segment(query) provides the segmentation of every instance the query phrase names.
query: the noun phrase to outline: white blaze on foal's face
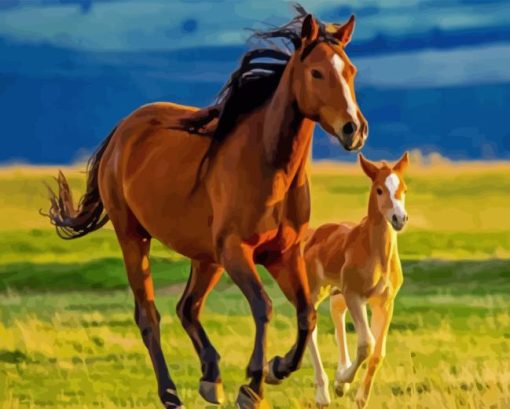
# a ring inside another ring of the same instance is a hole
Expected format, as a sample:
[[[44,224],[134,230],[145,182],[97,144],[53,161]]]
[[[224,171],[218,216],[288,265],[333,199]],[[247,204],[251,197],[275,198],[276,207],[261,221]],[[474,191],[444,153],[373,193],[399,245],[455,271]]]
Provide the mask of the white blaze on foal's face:
[[[389,223],[390,223],[396,231],[401,230],[407,221],[407,213],[405,207],[405,192],[406,188],[404,183],[396,173],[392,171],[386,178],[384,182],[386,200],[379,201],[380,209]]]

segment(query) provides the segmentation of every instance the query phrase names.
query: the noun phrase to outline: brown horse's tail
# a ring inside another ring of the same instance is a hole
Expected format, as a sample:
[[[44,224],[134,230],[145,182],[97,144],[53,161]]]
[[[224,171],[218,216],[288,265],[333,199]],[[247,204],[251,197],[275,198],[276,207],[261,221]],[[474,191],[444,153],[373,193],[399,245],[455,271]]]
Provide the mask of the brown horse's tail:
[[[57,180],[59,190],[57,195],[52,189],[48,187],[50,195],[51,206],[47,214],[41,213],[49,217],[51,223],[56,227],[56,231],[59,236],[64,239],[73,239],[81,237],[89,233],[99,229],[107,223],[109,219],[108,215],[104,213],[104,207],[100,195],[98,183],[98,176],[100,161],[116,129],[115,127],[88,161],[87,170],[87,188],[85,193],[79,202],[77,210],[74,206],[71,191],[64,174],[60,171]]]

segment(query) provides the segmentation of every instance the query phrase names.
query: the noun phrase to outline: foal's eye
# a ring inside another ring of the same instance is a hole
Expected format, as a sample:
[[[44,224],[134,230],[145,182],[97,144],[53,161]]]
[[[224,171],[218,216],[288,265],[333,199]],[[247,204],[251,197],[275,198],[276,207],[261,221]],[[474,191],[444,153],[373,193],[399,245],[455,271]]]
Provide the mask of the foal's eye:
[[[378,195],[381,195],[383,192],[384,191],[380,188],[377,188],[376,191]]]
[[[316,79],[323,79],[323,76],[321,72],[315,69],[312,69],[311,72],[312,77]]]

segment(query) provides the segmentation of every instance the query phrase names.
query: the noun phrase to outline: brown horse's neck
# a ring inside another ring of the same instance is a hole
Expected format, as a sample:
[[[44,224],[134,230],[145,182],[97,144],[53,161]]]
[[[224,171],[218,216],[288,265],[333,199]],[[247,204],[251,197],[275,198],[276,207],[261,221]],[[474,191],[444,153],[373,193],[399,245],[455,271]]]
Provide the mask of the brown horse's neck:
[[[366,220],[365,227],[368,231],[368,235],[370,242],[370,253],[380,261],[384,265],[388,263],[396,247],[397,237],[396,233],[387,221],[383,214],[379,211],[376,194],[373,190],[370,195],[368,210],[368,216]]]
[[[292,61],[288,65],[273,96],[265,108],[262,140],[266,162],[276,170],[282,170],[292,178],[300,167],[308,158],[313,130],[314,122],[304,117],[299,109],[291,88],[292,76]]]

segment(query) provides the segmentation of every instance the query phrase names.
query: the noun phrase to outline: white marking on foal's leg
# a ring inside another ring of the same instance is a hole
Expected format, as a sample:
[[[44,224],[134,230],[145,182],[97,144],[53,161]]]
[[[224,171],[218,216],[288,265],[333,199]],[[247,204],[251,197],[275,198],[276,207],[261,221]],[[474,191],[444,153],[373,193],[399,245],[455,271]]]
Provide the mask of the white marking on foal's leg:
[[[329,380],[323,366],[318,346],[317,337],[317,325],[313,331],[308,345],[310,352],[315,374],[316,398],[316,403],[321,406],[331,404],[331,399],[329,393]]]
[[[356,404],[359,409],[365,408],[368,402],[375,374],[382,363],[386,354],[386,342],[388,331],[392,317],[393,311],[393,301],[386,304],[372,306],[372,332],[376,339],[375,349],[373,355],[369,358],[367,368],[355,398]]]
[[[330,299],[330,312],[334,323],[337,342],[339,353],[338,365],[335,374],[335,378],[334,385],[336,394],[341,397],[348,391],[350,384],[339,381],[342,372],[351,365],[347,343],[345,325],[345,319],[347,307],[346,306],[345,300],[342,294],[333,294]]]
[[[355,360],[347,369],[341,372],[339,381],[345,383],[352,383],[358,369],[363,363],[373,352],[375,341],[368,324],[366,305],[362,298],[355,294],[344,294],[347,305],[355,326],[358,339],[357,342],[357,351]]]

